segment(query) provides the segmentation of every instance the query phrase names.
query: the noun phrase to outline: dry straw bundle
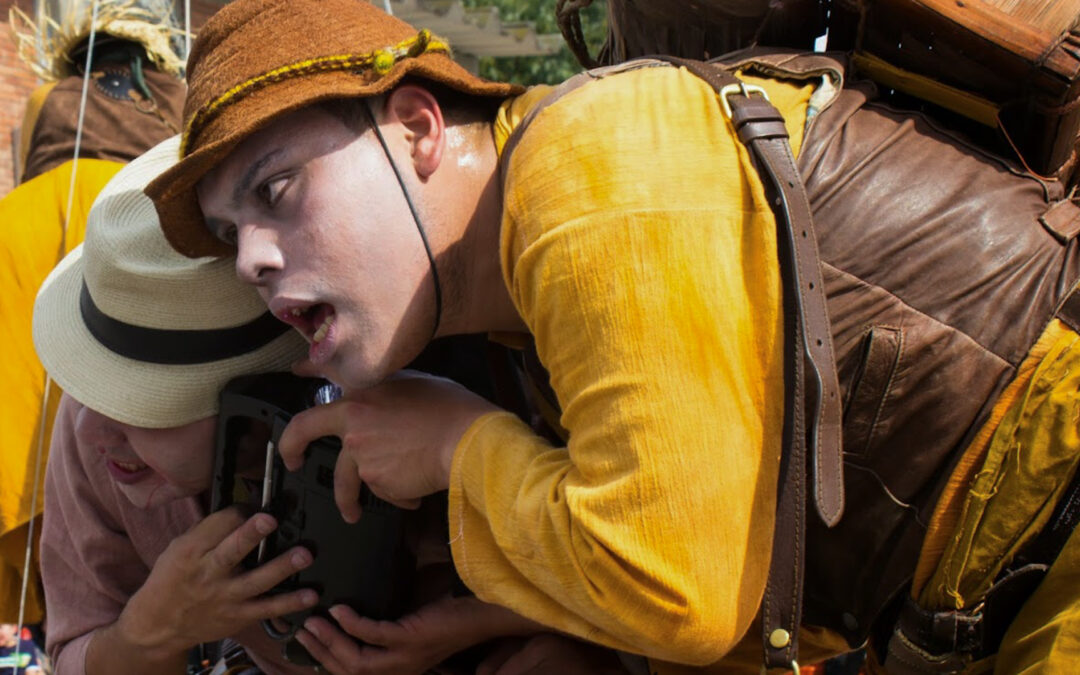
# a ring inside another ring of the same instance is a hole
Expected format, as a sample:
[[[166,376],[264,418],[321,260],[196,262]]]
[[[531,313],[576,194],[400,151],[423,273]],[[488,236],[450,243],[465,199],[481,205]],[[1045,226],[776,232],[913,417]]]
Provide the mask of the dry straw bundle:
[[[88,38],[91,31],[91,12],[86,3],[71,3],[65,16],[58,20],[43,12],[36,21],[14,6],[9,13],[9,20],[20,58],[44,81],[57,81],[79,72],[80,65],[71,55]],[[97,0],[97,14],[94,30],[100,40],[103,34],[139,44],[145,49],[148,57],[159,70],[179,77],[183,74],[184,62],[173,49],[173,39],[184,36],[184,31],[175,26],[167,12],[154,12],[138,5],[136,0]]]

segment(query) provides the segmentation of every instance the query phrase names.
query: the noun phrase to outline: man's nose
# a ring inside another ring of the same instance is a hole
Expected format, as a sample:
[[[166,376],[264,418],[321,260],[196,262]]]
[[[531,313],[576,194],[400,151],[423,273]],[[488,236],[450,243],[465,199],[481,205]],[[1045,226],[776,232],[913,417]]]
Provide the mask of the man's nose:
[[[283,268],[283,257],[272,232],[254,225],[249,225],[238,229],[236,268],[237,276],[246,283],[258,286],[267,285],[273,273]]]

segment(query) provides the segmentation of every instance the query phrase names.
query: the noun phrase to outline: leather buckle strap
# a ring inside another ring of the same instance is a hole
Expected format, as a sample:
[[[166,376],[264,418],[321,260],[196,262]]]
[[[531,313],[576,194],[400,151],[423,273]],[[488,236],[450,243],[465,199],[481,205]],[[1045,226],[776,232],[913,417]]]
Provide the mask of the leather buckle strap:
[[[761,87],[754,85],[748,85],[740,81],[736,83],[726,85],[719,89],[718,94],[721,105],[726,117],[732,118],[733,112],[731,105],[728,99],[733,95],[740,94],[747,99],[753,94],[759,95],[768,101],[767,92]]]
[[[753,98],[732,98],[732,121],[740,137],[752,150],[778,222],[778,235],[787,238],[790,277],[788,287],[797,305],[795,310],[803,325],[802,340],[798,343],[806,360],[809,410],[807,433],[815,486],[815,505],[822,520],[829,526],[836,525],[843,513],[843,464],[841,434],[841,400],[817,242],[807,196],[791,152],[783,116],[765,99]]]
[[[782,454],[778,481],[777,512],[770,569],[762,605],[762,633],[765,667],[789,667],[798,660],[798,631],[801,621],[804,558],[807,461],[809,455],[814,481],[814,501],[818,514],[829,527],[836,524],[842,515],[844,489],[841,438],[841,400],[817,245],[809,203],[791,151],[783,117],[768,100],[764,90],[747,86],[725,70],[693,60],[658,56],[702,78],[714,88],[742,143],[750,150],[777,222],[777,242],[784,286],[785,356],[785,410]]]
[[[982,651],[982,605],[972,610],[935,611],[922,609],[910,596],[905,599],[905,604],[899,617],[898,626],[907,638],[927,652],[936,655],[942,655],[954,652],[966,654],[976,654]]]
[[[906,598],[887,650],[885,667],[891,675],[921,675],[927,673],[961,673],[969,663],[996,653],[1008,627],[1050,569],[1044,564],[1030,564],[1004,572],[985,595],[982,602],[970,609],[938,611],[922,609],[910,596]]]
[[[732,111],[731,119],[739,136],[751,151],[770,200],[770,204],[777,218],[778,234],[787,237],[790,244],[789,259],[781,260],[793,269],[791,291],[798,300],[798,315],[805,328],[800,346],[808,362],[812,403],[808,420],[808,439],[815,484],[815,506],[825,525],[834,526],[843,513],[843,463],[841,437],[841,399],[816,238],[808,199],[791,151],[782,115],[762,96],[741,96],[744,85],[731,73],[699,61],[661,55],[653,57],[685,68],[708,83],[719,93],[724,91],[723,106]],[[760,88],[746,86],[745,93],[760,93]]]

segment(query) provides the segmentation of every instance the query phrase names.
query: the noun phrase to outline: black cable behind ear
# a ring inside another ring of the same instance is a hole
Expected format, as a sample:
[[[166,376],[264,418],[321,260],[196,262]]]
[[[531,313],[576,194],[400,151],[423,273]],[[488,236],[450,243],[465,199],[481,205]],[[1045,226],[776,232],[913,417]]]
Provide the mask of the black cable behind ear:
[[[399,184],[421,238],[431,269],[434,287],[435,305],[435,318],[431,338],[435,337],[441,320],[442,304],[441,286],[437,268],[431,248],[417,211],[400,173],[391,155],[386,142],[375,119],[368,100],[364,100],[364,110],[394,174]]]

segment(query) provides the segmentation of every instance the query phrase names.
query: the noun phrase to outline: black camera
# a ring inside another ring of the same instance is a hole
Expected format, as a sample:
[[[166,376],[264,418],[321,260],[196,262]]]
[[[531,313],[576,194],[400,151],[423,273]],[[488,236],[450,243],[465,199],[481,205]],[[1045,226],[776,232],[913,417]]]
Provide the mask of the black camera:
[[[307,446],[303,467],[294,473],[286,470],[276,448],[282,433],[292,416],[305,409],[337,398],[341,391],[324,379],[298,377],[284,372],[241,377],[231,381],[221,393],[211,505],[213,512],[234,504],[247,504],[272,514],[280,525],[243,563],[252,568],[299,544],[311,550],[314,563],[276,586],[272,594],[310,587],[319,593],[319,603],[313,608],[281,617],[277,622],[263,622],[270,636],[287,643],[286,655],[296,662],[305,662],[307,656],[291,638],[311,613],[328,616],[326,609],[337,604],[350,605],[359,615],[377,619],[396,619],[406,611],[410,599],[412,575],[415,564],[405,537],[409,513],[376,497],[364,486],[361,492],[362,517],[355,524],[345,522],[334,500],[334,468],[341,446],[339,438],[323,437]]]

